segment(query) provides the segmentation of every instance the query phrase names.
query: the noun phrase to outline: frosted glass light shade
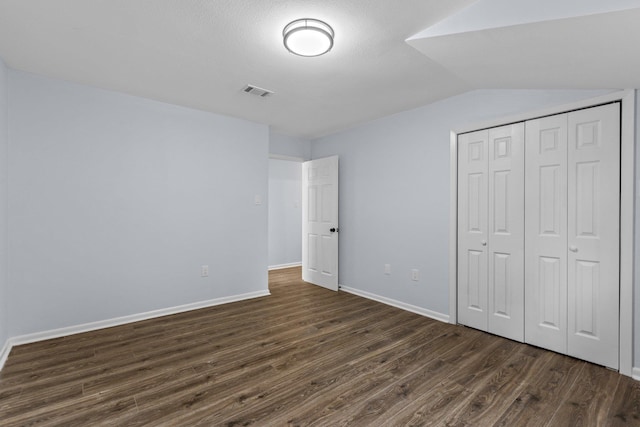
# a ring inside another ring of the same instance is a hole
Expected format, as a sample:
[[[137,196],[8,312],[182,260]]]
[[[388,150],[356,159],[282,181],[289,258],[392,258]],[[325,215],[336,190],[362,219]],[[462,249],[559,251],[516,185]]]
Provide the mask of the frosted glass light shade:
[[[314,19],[305,18],[293,21],[286,26],[283,31],[283,39],[285,47],[291,52],[297,55],[309,57],[318,56],[325,54],[333,47],[334,31],[329,25],[322,21]]]

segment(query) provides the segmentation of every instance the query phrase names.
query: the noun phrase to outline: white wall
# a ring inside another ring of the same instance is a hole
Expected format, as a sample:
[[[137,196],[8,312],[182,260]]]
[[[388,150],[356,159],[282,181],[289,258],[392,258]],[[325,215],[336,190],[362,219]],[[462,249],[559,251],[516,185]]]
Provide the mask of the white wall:
[[[607,91],[531,91],[484,90],[471,92],[416,109],[380,119],[344,132],[312,141],[312,158],[340,155],[340,228],[339,283],[343,285],[441,314],[449,314],[448,262],[449,228],[449,153],[450,131],[465,125],[600,95]],[[419,282],[410,281],[410,269],[420,269]],[[384,275],[385,263],[391,264],[392,275]]]
[[[224,297],[267,290],[267,204],[254,205],[255,194],[267,201],[268,151],[269,135],[267,126],[9,70],[9,78],[9,278],[9,335],[16,336]],[[209,265],[210,277],[200,278],[200,265]]]
[[[301,218],[301,162],[273,159],[269,160],[269,219],[268,224],[269,258],[269,266],[280,266],[301,263],[301,229],[302,225]]]
[[[9,305],[6,298],[7,290],[7,157],[8,135],[8,107],[7,92],[8,80],[7,75],[8,71],[3,61],[0,58],[0,355],[9,335],[7,320],[7,312]]]

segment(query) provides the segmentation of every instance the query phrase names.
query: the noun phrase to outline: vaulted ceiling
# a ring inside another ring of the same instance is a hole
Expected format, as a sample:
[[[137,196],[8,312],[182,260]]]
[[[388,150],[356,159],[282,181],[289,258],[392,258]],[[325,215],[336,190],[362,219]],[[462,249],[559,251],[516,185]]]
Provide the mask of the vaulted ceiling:
[[[640,0],[401,0],[179,0],[0,0],[0,55],[9,66],[16,69],[268,124],[276,131],[306,138],[318,137],[360,123],[478,88],[607,89],[640,87],[640,55],[636,54],[640,35]],[[282,29],[288,22],[301,17],[312,17],[331,23],[336,33],[334,49],[322,57],[306,58],[291,54],[282,45]],[[241,91],[247,83],[275,91],[271,97],[259,98]]]

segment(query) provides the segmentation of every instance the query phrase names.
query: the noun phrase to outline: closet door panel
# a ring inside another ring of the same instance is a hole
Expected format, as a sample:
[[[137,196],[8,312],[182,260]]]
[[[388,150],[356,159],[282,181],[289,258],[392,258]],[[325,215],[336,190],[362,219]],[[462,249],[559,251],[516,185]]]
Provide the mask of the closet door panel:
[[[613,368],[618,369],[619,278],[620,130],[619,103],[569,113],[568,188],[569,195],[568,214],[568,354],[586,360]]]
[[[529,121],[525,123],[526,144],[525,209],[526,213],[525,234],[525,273],[525,342],[562,353],[567,353],[567,115],[563,114]]]
[[[488,331],[495,334],[519,341],[524,341],[524,123],[489,129],[489,165],[488,174],[489,178],[488,229]]]
[[[473,133],[461,134],[458,138],[458,180],[459,184],[458,197],[458,317],[459,323],[487,331],[487,303],[488,299],[487,286],[488,275],[487,268],[487,244],[488,234],[487,230],[488,170],[488,131],[481,131]]]

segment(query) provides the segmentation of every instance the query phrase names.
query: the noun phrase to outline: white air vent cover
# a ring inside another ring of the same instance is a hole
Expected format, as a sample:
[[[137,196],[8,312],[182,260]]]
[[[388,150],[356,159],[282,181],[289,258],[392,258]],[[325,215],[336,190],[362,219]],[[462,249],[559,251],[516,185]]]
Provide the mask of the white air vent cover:
[[[251,85],[246,85],[243,89],[244,92],[261,97],[266,97],[274,93],[272,91],[255,86]]]

